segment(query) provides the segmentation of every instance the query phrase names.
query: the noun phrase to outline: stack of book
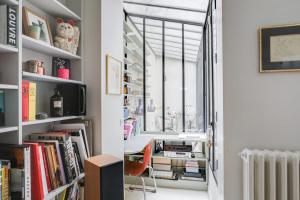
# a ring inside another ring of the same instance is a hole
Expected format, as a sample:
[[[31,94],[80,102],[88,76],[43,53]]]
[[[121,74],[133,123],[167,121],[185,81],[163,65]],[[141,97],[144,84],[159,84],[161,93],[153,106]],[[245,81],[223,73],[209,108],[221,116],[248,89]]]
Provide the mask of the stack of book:
[[[9,45],[15,47],[17,46],[17,21],[17,7],[15,6],[9,5],[3,4],[5,5],[0,5],[0,43],[7,45]]]
[[[185,166],[185,171],[181,177],[181,179],[185,180],[200,181],[204,181],[205,179],[206,178],[202,175],[200,170],[199,169],[199,165],[198,161],[186,161]]]
[[[0,144],[0,200],[7,200],[12,199],[19,200],[31,200],[29,199],[41,200],[45,199],[50,192],[55,190],[60,187],[71,183],[75,183],[70,187],[69,187],[59,195],[59,200],[78,199],[80,186],[74,180],[84,173],[84,160],[90,156],[89,153],[86,135],[82,129],[73,129],[71,130],[67,130],[48,132],[30,134],[28,138],[23,145],[16,145]]]
[[[167,179],[174,179],[174,172],[173,174],[171,160],[170,158],[156,157],[154,157],[153,160],[153,168],[154,172],[153,172],[156,178]]]

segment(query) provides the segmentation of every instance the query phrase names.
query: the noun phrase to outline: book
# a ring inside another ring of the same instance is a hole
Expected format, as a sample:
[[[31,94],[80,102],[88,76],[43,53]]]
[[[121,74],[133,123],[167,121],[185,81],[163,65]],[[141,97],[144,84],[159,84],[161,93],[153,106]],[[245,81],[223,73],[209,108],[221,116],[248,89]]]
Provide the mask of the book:
[[[28,121],[29,117],[29,81],[23,80],[22,81],[22,121]]]
[[[43,155],[42,148],[45,146],[41,146],[39,143],[38,147],[39,157],[40,159],[39,160],[41,168],[42,185],[44,187],[42,187],[44,195],[45,197],[48,193],[48,187],[46,177],[46,173],[44,160]]]
[[[171,165],[171,159],[166,157],[167,158],[161,157],[153,157],[152,162],[153,160],[153,164],[160,164]]]
[[[27,145],[23,145],[5,144],[1,144],[0,147],[0,158],[2,159],[9,160],[11,163],[11,168],[23,169],[24,171],[24,176],[23,181],[24,179],[24,188],[22,192],[18,191],[11,191],[11,195],[12,197],[16,196],[20,196],[23,198],[15,198],[19,200],[22,199],[27,200],[31,200],[31,167],[30,162],[31,164],[30,147]],[[2,193],[3,195],[3,190]]]
[[[32,187],[31,185],[32,199],[35,200],[42,200],[44,197],[44,192],[43,188],[42,175],[40,161],[39,147],[38,143],[33,143],[25,142],[26,145],[27,143],[30,147],[31,155],[31,179]]]
[[[52,154],[50,149],[50,145],[45,145],[45,153],[48,167],[49,171],[51,185],[51,189],[53,190],[57,188],[58,186],[55,176],[55,170],[54,170]]]
[[[2,197],[2,164],[0,161],[0,200]]]
[[[9,45],[15,47],[17,46],[17,8],[16,6],[8,5],[5,4],[0,6],[0,43]]]
[[[9,181],[10,174],[11,164],[10,160],[1,160],[2,170],[2,198],[0,199],[5,200],[9,200],[10,198],[10,179]]]
[[[51,190],[51,183],[50,178],[49,171],[47,163],[47,161],[45,153],[45,148],[44,144],[39,144],[41,148],[43,159],[44,167],[45,171],[45,175],[47,186],[48,192],[52,191]]]
[[[62,154],[62,158],[64,165],[63,164],[67,183],[71,183],[73,180],[73,176],[71,166],[71,162],[67,151],[64,143],[60,143],[59,146],[60,150]]]
[[[153,164],[153,168],[154,170],[167,171],[171,171],[171,165],[163,164]]]
[[[11,199],[14,200],[23,200],[26,198],[22,195],[24,194],[25,184],[25,173],[24,169],[12,168],[10,171],[10,183]]]
[[[82,163],[79,152],[77,143],[75,142],[73,142],[73,147],[76,159],[78,166],[78,171],[81,173],[85,172],[84,171],[83,163]]]
[[[54,171],[55,179],[57,186],[58,187],[62,186],[62,183],[60,179],[60,173],[58,161],[57,154],[55,150],[55,146],[53,144],[49,144],[50,148],[50,150],[52,157],[53,167]]]
[[[32,121],[36,119],[36,83],[30,82],[29,83],[29,121]]]

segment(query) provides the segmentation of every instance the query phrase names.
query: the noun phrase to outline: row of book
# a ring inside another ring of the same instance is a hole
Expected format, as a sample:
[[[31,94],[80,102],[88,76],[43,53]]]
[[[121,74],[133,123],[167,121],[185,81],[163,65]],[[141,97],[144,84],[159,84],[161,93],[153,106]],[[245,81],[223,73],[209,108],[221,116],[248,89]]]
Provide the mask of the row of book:
[[[0,200],[31,200],[44,200],[50,192],[62,186],[72,183],[74,183],[73,187],[69,187],[59,195],[58,200],[73,200],[78,199],[79,193],[79,186],[75,187],[77,183],[72,182],[84,173],[84,160],[90,156],[85,129],[68,129],[75,124],[54,124],[52,132],[34,133],[30,134],[27,140],[21,145],[1,144],[0,147],[0,186]]]
[[[36,83],[23,80],[22,83],[22,121],[31,121],[36,119]]]
[[[17,32],[18,28],[17,23],[17,7],[15,6],[4,4],[5,5],[0,5],[0,43],[7,45],[9,45],[15,47],[17,46]],[[0,2],[1,4],[1,0]]]

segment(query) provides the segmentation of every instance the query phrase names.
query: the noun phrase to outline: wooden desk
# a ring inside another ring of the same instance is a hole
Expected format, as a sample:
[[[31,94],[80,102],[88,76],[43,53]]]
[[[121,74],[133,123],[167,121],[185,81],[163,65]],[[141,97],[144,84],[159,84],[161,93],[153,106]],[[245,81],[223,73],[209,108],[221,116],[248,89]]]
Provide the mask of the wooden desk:
[[[151,142],[153,138],[148,136],[140,135],[132,137],[130,139],[125,141],[124,144],[124,153],[125,155],[129,155],[136,154],[142,152],[147,145]]]

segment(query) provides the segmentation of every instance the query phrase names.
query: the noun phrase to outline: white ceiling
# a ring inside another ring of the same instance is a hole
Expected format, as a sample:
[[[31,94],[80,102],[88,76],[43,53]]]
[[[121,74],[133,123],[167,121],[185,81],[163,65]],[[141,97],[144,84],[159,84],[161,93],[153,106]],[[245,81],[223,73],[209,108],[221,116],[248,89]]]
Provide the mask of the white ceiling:
[[[124,0],[124,9],[129,15],[132,14],[130,18],[142,35],[143,33],[143,19],[138,16],[145,16],[152,17],[152,19],[146,18],[145,23],[146,40],[156,54],[161,55],[162,49],[162,36],[163,32],[162,27],[163,22],[159,19],[166,19],[165,24],[165,50],[166,56],[181,59],[182,51],[182,28],[184,28],[184,51],[186,60],[196,61],[202,35],[202,26],[204,23],[209,0]],[[184,23],[184,27],[182,27],[182,23]]]

